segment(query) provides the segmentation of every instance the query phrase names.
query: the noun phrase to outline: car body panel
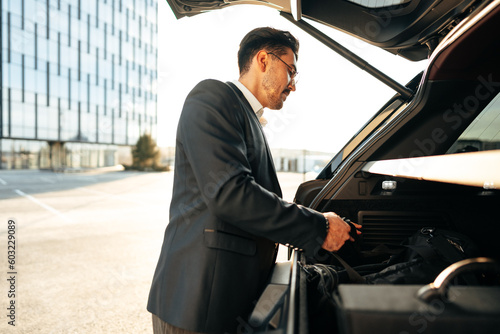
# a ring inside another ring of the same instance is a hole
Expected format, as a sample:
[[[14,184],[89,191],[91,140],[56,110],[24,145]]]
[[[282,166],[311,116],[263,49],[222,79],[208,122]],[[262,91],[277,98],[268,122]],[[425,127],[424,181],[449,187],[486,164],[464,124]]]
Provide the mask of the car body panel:
[[[500,200],[498,181],[500,175],[500,138],[498,134],[500,115],[500,64],[497,59],[500,49],[500,38],[493,32],[500,31],[500,1],[491,1],[485,3],[457,26],[438,46],[430,58],[428,66],[415,86],[416,94],[408,102],[395,95],[345,146],[320,174],[318,179],[300,187],[295,197],[301,204],[323,211],[333,211],[363,225],[362,248],[368,250],[381,244],[397,244],[423,226],[451,229],[461,232],[480,243],[482,254],[500,261],[500,249],[496,240],[500,230],[496,211]],[[297,329],[305,324],[299,324],[295,327],[278,327],[286,333],[304,333]],[[390,166],[391,170],[370,170],[377,165]],[[455,153],[477,150],[485,152]],[[484,234],[483,223],[489,232]]]
[[[394,6],[367,7],[368,2],[343,0],[317,1],[297,1],[294,5],[272,2],[267,5],[300,18],[312,19],[337,28],[387,50],[413,60],[429,57],[428,67],[405,86],[415,92],[409,99],[396,94],[383,106],[328,164],[315,180],[300,185],[295,198],[295,202],[322,212],[333,211],[362,225],[363,233],[358,244],[361,249],[368,250],[380,244],[397,244],[424,226],[451,229],[462,233],[479,242],[482,255],[500,261],[498,205],[500,201],[500,65],[498,58],[500,50],[500,1],[399,1]],[[271,308],[275,313],[266,317],[268,323],[259,323],[256,332],[273,329],[283,334],[307,333],[309,328],[306,273],[299,266],[308,261],[302,253],[293,250],[286,290],[283,286],[275,288],[285,294],[274,300]],[[380,33],[373,36],[364,35],[355,29],[383,17],[382,13],[390,9],[397,12],[399,16],[391,17]],[[237,1],[203,2],[205,6],[218,4],[216,8],[242,3]],[[357,20],[341,25],[356,14],[362,13]],[[261,302],[270,301],[263,294]],[[178,5],[180,0],[167,0]],[[395,4],[396,0],[382,3]],[[177,12],[178,17],[188,14]],[[334,317],[332,312],[324,315]]]

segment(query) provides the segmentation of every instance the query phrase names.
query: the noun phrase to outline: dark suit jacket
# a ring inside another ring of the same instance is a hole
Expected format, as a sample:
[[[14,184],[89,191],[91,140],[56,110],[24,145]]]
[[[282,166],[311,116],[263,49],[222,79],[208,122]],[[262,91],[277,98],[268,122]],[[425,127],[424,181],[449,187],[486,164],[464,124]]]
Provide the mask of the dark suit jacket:
[[[236,332],[237,326],[244,326],[248,316],[265,285],[275,260],[276,242],[288,243],[311,254],[319,249],[326,236],[325,218],[318,212],[283,201],[272,158],[257,117],[241,92],[233,85],[207,79],[198,84],[190,93],[185,102],[177,130],[175,170],[173,193],[170,209],[170,221],[167,227],[159,260],[154,276],[148,302],[148,310],[170,324],[193,331],[209,333]]]

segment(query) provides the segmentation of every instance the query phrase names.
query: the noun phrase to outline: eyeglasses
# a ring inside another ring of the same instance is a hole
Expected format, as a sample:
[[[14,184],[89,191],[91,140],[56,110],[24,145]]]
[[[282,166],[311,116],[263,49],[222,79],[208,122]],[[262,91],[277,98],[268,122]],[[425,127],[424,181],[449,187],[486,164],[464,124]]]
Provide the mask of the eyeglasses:
[[[280,58],[280,57],[273,53],[269,52],[267,53],[270,54],[274,56],[287,66],[291,82],[292,80],[294,86],[298,81],[298,72],[291,66]]]

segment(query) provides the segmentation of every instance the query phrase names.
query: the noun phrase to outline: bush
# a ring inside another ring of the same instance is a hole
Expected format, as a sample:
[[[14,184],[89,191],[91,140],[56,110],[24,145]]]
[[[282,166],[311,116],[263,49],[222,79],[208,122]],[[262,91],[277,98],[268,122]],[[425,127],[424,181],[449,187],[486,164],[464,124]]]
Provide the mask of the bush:
[[[138,140],[135,146],[133,146],[131,151],[133,160],[132,166],[124,165],[125,170],[154,171],[169,171],[169,166],[164,166],[160,164],[160,152],[154,139],[148,134],[143,134]]]

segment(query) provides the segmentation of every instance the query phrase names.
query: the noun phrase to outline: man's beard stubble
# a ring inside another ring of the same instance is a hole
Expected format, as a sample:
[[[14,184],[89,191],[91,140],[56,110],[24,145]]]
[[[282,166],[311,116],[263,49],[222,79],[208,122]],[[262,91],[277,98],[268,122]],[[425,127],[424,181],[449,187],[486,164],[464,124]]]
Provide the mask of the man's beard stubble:
[[[281,90],[278,82],[277,81],[276,70],[273,66],[266,74],[263,79],[263,84],[269,104],[268,109],[279,110],[283,107],[283,101],[281,95],[288,89]]]

